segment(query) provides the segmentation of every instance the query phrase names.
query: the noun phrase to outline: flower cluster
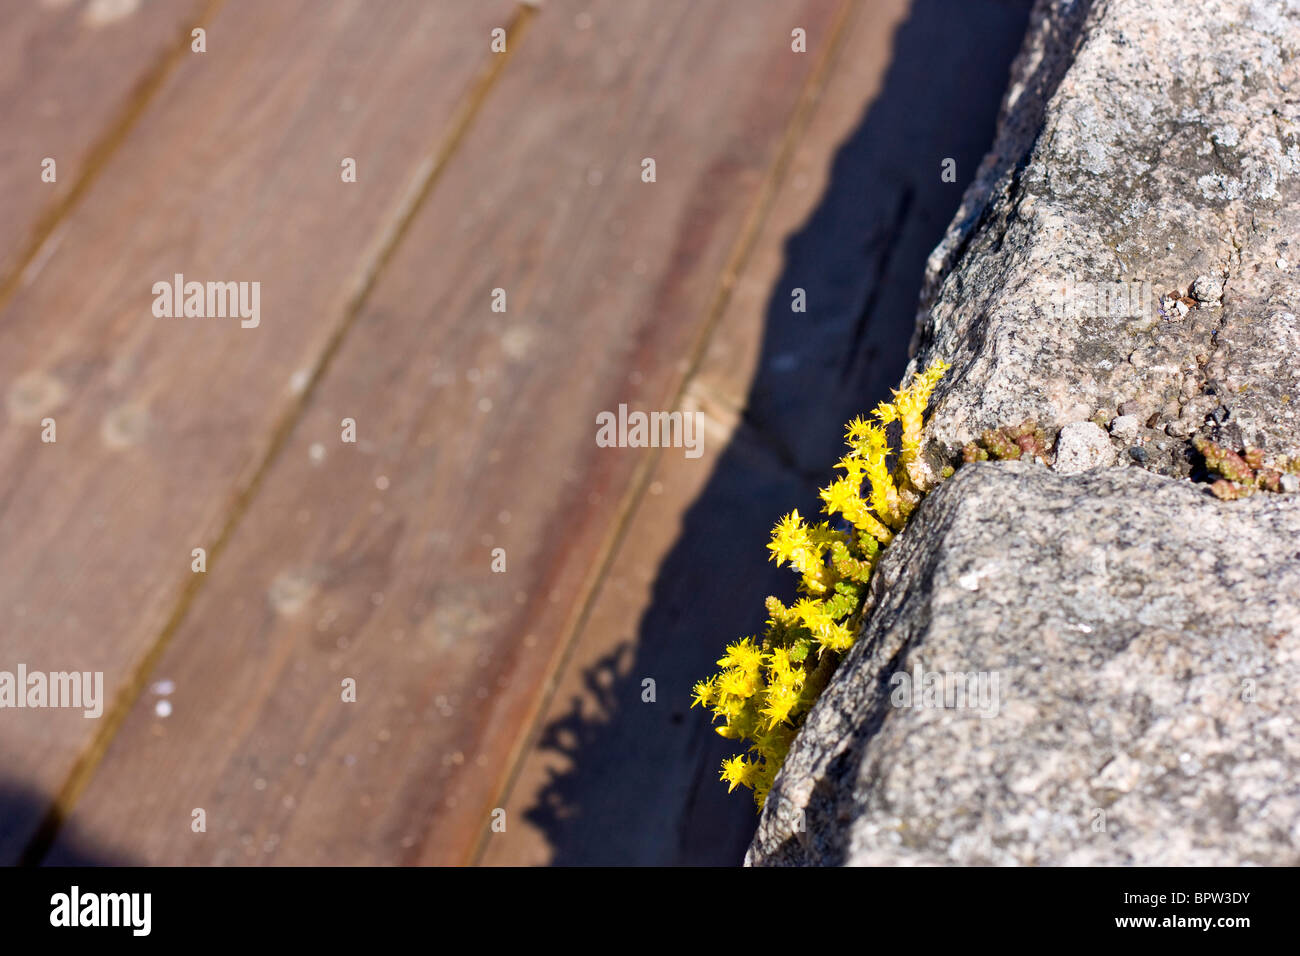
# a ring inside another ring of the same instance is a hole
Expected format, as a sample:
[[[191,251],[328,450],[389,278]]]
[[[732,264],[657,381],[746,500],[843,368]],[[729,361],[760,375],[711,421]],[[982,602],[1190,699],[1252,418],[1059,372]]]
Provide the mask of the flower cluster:
[[[796,510],[783,517],[774,528],[768,548],[778,567],[787,563],[800,575],[799,599],[788,607],[774,596],[766,599],[768,617],[763,638],[747,637],[729,645],[719,662],[719,673],[694,685],[694,703],[712,710],[722,737],[750,741],[749,751],[723,761],[721,777],[731,791],[741,785],[751,788],[761,808],[802,720],[828,682],[841,657],[851,647],[864,607],[868,583],[879,556],[938,479],[921,458],[921,434],[924,414],[934,388],[948,366],[939,360],[874,410],[870,419],[856,418],[847,427],[847,452],[836,465],[844,473],[821,491],[824,512],[830,520],[810,525]],[[897,421],[902,428],[897,454],[892,450],[886,427]]]

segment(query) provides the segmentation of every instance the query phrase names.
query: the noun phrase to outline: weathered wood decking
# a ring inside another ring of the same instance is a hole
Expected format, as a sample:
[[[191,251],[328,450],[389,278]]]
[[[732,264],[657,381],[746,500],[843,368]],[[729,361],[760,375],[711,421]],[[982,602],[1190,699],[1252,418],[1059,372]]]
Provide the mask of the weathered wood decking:
[[[685,705],[689,686],[728,637],[759,626],[762,592],[789,584],[762,563],[765,530],[779,512],[809,505],[847,415],[871,403],[901,370],[921,263],[955,208],[961,185],[939,183],[940,160],[956,156],[963,184],[984,150],[1024,3],[905,0],[629,0],[520,6],[509,0],[209,1],[5,3],[0,80],[0,391],[0,669],[103,670],[107,703],[99,721],[58,710],[0,710],[0,861],[286,864],[735,862],[753,824],[752,807],[714,784],[722,742]],[[593,442],[595,414],[619,407],[704,409],[709,423],[701,459],[670,449],[600,449]],[[151,286],[179,272],[192,279],[261,282],[261,321],[154,318]],[[790,313],[792,288],[808,289],[808,313]],[[40,180],[45,156],[57,159],[58,182]],[[343,158],[356,158],[357,182],[340,181]],[[191,572],[192,549],[206,548],[207,572]],[[57,420],[57,443],[40,441],[45,417]],[[190,50],[193,27],[206,29],[206,53]],[[342,420],[356,420],[356,444],[339,440]],[[791,51],[793,29],[807,30],[807,53]],[[507,52],[490,50],[493,29],[507,30]],[[641,181],[644,157],[656,159],[656,182]],[[656,702],[642,702],[642,679],[656,680]],[[340,699],[343,679],[356,680],[356,702]],[[490,829],[493,809],[506,810],[506,832]]]

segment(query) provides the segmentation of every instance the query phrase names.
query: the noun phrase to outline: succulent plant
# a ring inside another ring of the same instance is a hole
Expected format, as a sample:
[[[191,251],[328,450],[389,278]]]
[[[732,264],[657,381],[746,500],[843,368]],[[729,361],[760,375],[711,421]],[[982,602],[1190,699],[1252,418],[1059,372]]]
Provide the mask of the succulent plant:
[[[760,809],[799,727],[854,638],[866,604],[869,580],[882,552],[894,539],[924,496],[953,469],[948,467],[937,478],[921,456],[922,420],[935,386],[949,366],[939,360],[878,406],[869,418],[856,417],[846,428],[847,452],[836,465],[845,473],[820,491],[824,513],[842,526],[833,527],[829,520],[811,525],[795,510],[776,523],[768,549],[778,566],[788,563],[800,574],[800,599],[788,607],[775,597],[767,598],[768,621],[763,638],[746,637],[727,646],[718,673],[695,684],[693,704],[711,708],[721,736],[750,742],[749,751],[724,760],[720,777],[732,790],[741,785],[751,788]],[[1042,453],[1042,432],[1030,426],[998,430],[998,447],[1015,448],[1015,452]],[[902,424],[898,453],[892,450],[885,429],[893,421]]]

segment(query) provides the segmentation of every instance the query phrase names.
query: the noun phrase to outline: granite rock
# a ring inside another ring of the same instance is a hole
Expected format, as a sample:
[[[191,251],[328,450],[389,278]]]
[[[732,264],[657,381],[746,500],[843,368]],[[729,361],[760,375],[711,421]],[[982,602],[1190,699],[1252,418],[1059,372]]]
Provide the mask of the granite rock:
[[[952,364],[935,395],[927,430],[927,457],[948,459],[983,430],[1033,419],[1069,451],[1081,440],[1097,457],[1086,471],[1058,452],[1056,470],[1028,461],[966,464],[927,498],[880,563],[858,641],[807,719],[769,798],[746,861],[752,864],[1300,864],[1300,721],[1290,703],[1300,691],[1300,495],[1268,493],[1226,503],[1211,497],[1192,439],[1201,435],[1235,448],[1262,447],[1269,456],[1300,455],[1300,290],[1290,245],[1300,233],[1300,4],[1293,0],[1202,0],[1194,4],[1153,4],[1146,0],[1039,0],[1013,71],[995,143],[928,267],[913,344],[913,370],[941,357]],[[1093,421],[1115,422],[1110,437]]]
[[[1154,4],[1141,0],[1039,3],[1013,77],[998,138],[945,241],[931,257],[913,346],[915,368],[942,357],[954,365],[936,396],[931,437],[952,449],[989,428],[1033,418],[1049,430],[1136,402],[1147,416],[1186,421],[1187,432],[1283,454],[1300,453],[1300,279],[1290,245],[1300,237],[1300,27],[1300,5],[1293,0],[1207,0],[1193,4]],[[1156,458],[1146,467],[1170,474],[1187,474],[1184,460]]]
[[[1219,865],[1300,863],[1300,721],[1292,703],[1300,683],[1300,508],[1292,496],[1260,494],[1240,502],[1222,503],[1192,483],[1123,467],[1064,477],[1033,463],[1009,462],[966,465],[924,501],[906,534],[888,550],[873,585],[877,603],[864,631],[803,727],[766,806],[747,861],[754,864],[1066,864]],[[953,690],[927,699],[919,692],[932,673]]]
[[[1076,474],[1113,464],[1117,456],[1108,434],[1098,425],[1089,421],[1068,423],[1060,428],[1056,445],[1055,470],[1062,474]]]

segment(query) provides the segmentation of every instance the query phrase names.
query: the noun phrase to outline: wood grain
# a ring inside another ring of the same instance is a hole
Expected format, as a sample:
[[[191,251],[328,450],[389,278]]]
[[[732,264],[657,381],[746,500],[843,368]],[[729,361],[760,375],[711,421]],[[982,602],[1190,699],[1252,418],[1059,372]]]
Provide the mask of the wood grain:
[[[489,864],[738,864],[756,824],[751,801],[743,792],[728,795],[717,779],[718,762],[737,748],[711,733],[706,715],[687,709],[690,684],[712,671],[725,642],[762,629],[764,594],[794,597],[794,576],[763,561],[770,527],[794,506],[807,515],[821,510],[814,488],[826,483],[842,444],[843,422],[885,397],[903,371],[925,259],[941,235],[990,140],[1007,69],[1023,31],[1026,9],[990,0],[869,0],[859,6],[746,266],[737,278],[699,369],[686,386],[683,406],[704,411],[716,428],[705,472],[672,453],[659,453],[648,495],[640,499],[561,675],[536,745],[526,757],[504,808],[516,826],[485,841],[482,862]],[[938,176],[945,156],[957,160],[958,182],[944,184]],[[643,703],[640,683],[648,676],[657,680],[657,704]],[[793,288],[807,292],[807,312],[791,310]]]
[[[737,278],[699,369],[687,384],[683,407],[704,412],[711,425],[706,457],[695,463],[669,451],[659,454],[648,494],[641,498],[559,680],[536,746],[527,755],[505,807],[516,826],[485,841],[482,863],[490,865],[594,864],[737,864],[757,819],[750,797],[719,785],[716,767],[736,746],[713,733],[706,713],[688,708],[690,685],[712,672],[725,642],[762,629],[764,594],[789,595],[794,578],[764,561],[768,528],[794,506],[809,514],[817,511],[815,476],[802,477],[772,438],[746,425],[743,413],[751,387],[779,387],[770,372],[756,376],[771,307],[789,309],[789,291],[781,288],[788,244],[829,190],[833,159],[882,87],[894,30],[907,11],[907,0],[870,0],[855,8],[816,100],[744,271]],[[641,680],[656,679],[657,703],[641,701]],[[823,392],[834,383],[796,375],[799,386]],[[826,301],[802,317],[809,323],[826,320]]]
[[[32,794],[0,821],[0,861],[12,861],[32,842],[51,799],[58,813],[74,796],[136,691],[143,672],[203,578],[191,572],[191,549],[207,547],[212,573],[230,525],[395,239],[491,64],[488,30],[508,24],[517,10],[510,1],[430,5],[420,0],[379,4],[229,0],[208,26],[206,54],[186,54],[41,255],[40,266],[0,314],[0,389],[7,411],[0,429],[0,603],[6,660],[40,670],[104,671],[108,705],[99,722],[67,711],[6,711],[0,723],[0,762],[7,780]],[[261,324],[246,330],[233,319],[159,319],[152,314],[152,284],[179,273],[198,280],[261,282]],[[358,159],[358,183],[342,183],[339,164],[346,155]],[[42,444],[40,419],[56,418],[58,443]]]
[[[1020,44],[1029,3],[1003,0],[913,0],[905,7],[878,0],[867,5],[832,79],[844,89],[875,93],[855,103],[828,93],[826,119],[839,132],[834,151],[811,130],[804,141],[815,169],[797,157],[787,194],[773,206],[772,238],[756,250],[751,273],[739,283],[718,333],[710,339],[710,364],[694,387],[729,401],[749,428],[790,468],[821,481],[842,449],[843,423],[887,397],[903,373],[915,322],[924,265],[956,212],[962,193],[989,146],[1010,63]],[[794,289],[806,294],[806,312],[792,311]],[[940,176],[948,158],[956,164],[955,182]]]
[[[205,24],[217,0],[181,0],[142,7],[128,2],[71,2],[67,0],[0,0],[0,117],[4,118],[4,135],[0,142],[0,303],[5,300],[59,220],[119,142],[164,79],[177,64],[192,25]],[[55,160],[55,182],[42,181],[42,162],[47,157]]]
[[[671,404],[760,206],[816,58],[790,52],[791,28],[823,36],[843,6],[822,0],[783,4],[632,0],[604,7],[560,1],[542,7],[473,128],[393,258],[304,415],[153,674],[176,685],[171,716],[159,718],[148,696],[131,711],[50,859],[66,859],[80,838],[151,863],[454,863],[470,859],[544,699],[546,683],[576,626],[650,459],[645,449],[595,447],[595,415],[623,403],[651,411]],[[359,444],[340,443],[339,422],[356,418]],[[657,183],[640,181],[642,158],[657,159]],[[189,832],[194,807],[207,810],[207,833]],[[506,314],[489,310],[494,287],[508,292]],[[506,551],[507,572],[492,573],[492,548]],[[357,702],[340,700],[345,678],[356,679]]]

